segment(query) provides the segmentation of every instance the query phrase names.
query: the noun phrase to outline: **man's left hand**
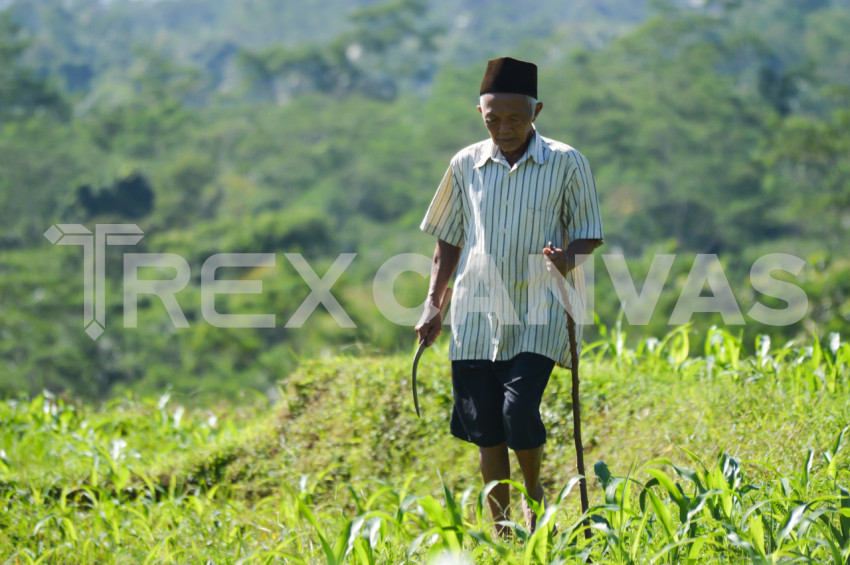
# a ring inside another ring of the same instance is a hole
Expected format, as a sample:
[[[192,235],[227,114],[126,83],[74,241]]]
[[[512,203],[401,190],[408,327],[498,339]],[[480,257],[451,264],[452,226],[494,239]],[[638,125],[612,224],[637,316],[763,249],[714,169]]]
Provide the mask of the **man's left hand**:
[[[553,242],[549,242],[547,247],[542,250],[543,254],[550,260],[547,263],[547,268],[551,273],[553,269],[565,277],[570,267],[568,257],[568,253],[563,249],[554,247]]]

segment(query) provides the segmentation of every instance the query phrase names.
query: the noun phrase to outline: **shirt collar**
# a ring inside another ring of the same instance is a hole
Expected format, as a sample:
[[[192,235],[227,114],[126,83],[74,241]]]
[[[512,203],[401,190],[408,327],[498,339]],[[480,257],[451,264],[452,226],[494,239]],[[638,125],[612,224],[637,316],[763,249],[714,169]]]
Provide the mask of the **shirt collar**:
[[[548,153],[548,149],[541,136],[534,125],[532,126],[534,132],[530,143],[524,155],[517,161],[517,165],[521,163],[525,160],[530,159],[541,165],[545,163]],[[488,139],[485,143],[480,156],[475,163],[475,168],[483,167],[489,159],[497,163],[505,160],[499,148],[493,143],[492,139]]]

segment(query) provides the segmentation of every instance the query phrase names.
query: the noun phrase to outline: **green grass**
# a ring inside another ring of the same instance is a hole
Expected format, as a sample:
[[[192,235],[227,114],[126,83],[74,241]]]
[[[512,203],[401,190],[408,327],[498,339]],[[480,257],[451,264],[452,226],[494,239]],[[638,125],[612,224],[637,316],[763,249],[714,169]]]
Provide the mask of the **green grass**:
[[[541,527],[531,536],[517,523],[513,540],[496,541],[485,503],[487,488],[479,481],[475,449],[447,436],[451,392],[445,350],[427,351],[420,367],[421,421],[414,416],[410,394],[408,357],[340,357],[310,361],[281,383],[276,404],[185,410],[175,398],[139,399],[127,396],[97,408],[46,395],[0,403],[0,563],[423,563],[451,553],[454,559],[478,563],[699,563],[849,563],[850,552],[850,476],[846,428],[850,422],[850,345],[822,348],[817,344],[762,345],[757,356],[747,357],[739,340],[725,331],[713,330],[704,344],[691,344],[688,328],[677,328],[662,340],[644,340],[634,351],[623,348],[624,336],[614,328],[599,342],[586,344],[582,359],[582,412],[592,509],[582,518],[577,495],[568,371],[555,370],[543,404],[549,435],[543,473],[550,506],[541,517]],[[521,486],[513,497],[517,517]],[[585,541],[583,525],[590,525],[592,537]]]

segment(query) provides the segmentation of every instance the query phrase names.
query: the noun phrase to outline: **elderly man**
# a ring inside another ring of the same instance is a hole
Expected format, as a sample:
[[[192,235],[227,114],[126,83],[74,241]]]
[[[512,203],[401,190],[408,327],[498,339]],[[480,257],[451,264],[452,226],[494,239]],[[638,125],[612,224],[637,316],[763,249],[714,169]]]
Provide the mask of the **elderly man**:
[[[416,329],[419,339],[430,346],[442,330],[441,303],[450,278],[456,272],[451,314],[452,330],[450,349],[454,403],[450,424],[451,434],[478,446],[481,475],[485,483],[510,478],[509,448],[515,452],[529,496],[540,503],[544,498],[540,475],[546,431],[540,416],[541,398],[555,364],[571,365],[566,311],[569,306],[577,320],[578,299],[564,305],[558,291],[582,288],[576,265],[603,242],[596,189],[587,160],[571,146],[540,136],[534,124],[544,105],[537,100],[537,66],[511,58],[489,60],[480,91],[479,111],[491,138],[463,149],[453,157],[420,227],[437,238],[425,311]],[[508,535],[510,494],[508,485],[502,484],[491,490],[489,502],[499,535]],[[535,517],[523,500],[526,525],[533,531]]]

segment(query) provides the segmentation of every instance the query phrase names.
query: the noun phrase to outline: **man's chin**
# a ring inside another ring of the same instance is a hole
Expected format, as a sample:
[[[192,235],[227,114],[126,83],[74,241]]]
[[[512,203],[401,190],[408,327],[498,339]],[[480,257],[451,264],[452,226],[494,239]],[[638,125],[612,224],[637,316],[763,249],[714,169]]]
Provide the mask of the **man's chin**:
[[[517,151],[520,147],[521,144],[515,143],[516,142],[510,143],[503,143],[498,141],[494,144],[504,153],[509,153]]]

